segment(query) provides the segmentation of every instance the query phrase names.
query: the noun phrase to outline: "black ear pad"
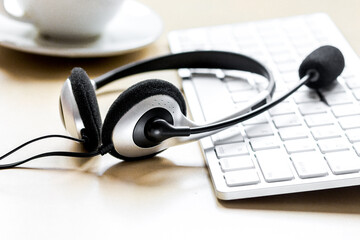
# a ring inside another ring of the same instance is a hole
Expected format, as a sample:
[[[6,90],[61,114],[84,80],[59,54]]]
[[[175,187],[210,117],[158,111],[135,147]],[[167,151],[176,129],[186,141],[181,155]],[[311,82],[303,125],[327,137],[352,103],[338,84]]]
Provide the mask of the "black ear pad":
[[[96,97],[95,91],[87,74],[82,68],[74,68],[71,73],[69,78],[73,92],[75,100],[77,104],[81,118],[83,122],[85,128],[81,130],[81,134],[85,141],[84,145],[87,151],[94,151],[99,147],[101,140],[101,122],[102,124],[98,103]]]
[[[103,147],[107,148],[106,147],[112,144],[112,133],[118,121],[122,118],[124,114],[128,111],[135,105],[145,99],[152,96],[157,95],[167,95],[171,97],[178,103],[183,114],[186,116],[186,104],[182,94],[174,85],[166,81],[162,80],[147,80],[138,83],[132,86],[122,93],[114,102],[110,108],[104,121],[102,132],[102,137]],[[125,157],[118,154],[114,148],[111,149],[110,154],[118,158],[130,160]]]

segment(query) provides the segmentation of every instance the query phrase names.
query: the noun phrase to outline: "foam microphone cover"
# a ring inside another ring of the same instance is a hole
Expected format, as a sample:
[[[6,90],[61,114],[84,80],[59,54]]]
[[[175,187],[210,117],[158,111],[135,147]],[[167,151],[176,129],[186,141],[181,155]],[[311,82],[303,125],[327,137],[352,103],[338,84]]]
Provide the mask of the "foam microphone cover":
[[[302,79],[305,75],[310,74],[311,71],[316,71],[319,75],[316,80],[310,80],[306,85],[311,88],[321,88],[325,87],[330,86],[333,81],[340,75],[343,70],[345,65],[345,61],[343,55],[339,49],[335,47],[327,45],[328,46],[322,46],[315,50],[306,57],[301,64],[299,70],[299,75]]]

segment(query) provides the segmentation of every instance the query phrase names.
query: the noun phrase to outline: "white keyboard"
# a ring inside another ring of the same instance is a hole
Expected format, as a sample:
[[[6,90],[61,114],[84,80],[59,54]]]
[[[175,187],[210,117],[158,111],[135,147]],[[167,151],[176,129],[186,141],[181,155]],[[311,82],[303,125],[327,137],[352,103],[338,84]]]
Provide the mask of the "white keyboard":
[[[322,45],[330,44],[339,48],[345,56],[346,67],[336,83],[328,89],[321,89],[317,92],[304,86],[293,95],[272,109],[256,117],[214,135],[201,140],[201,143],[217,197],[227,200],[351,186],[360,184],[360,84],[359,73],[360,63],[359,59],[329,17],[325,14],[314,14],[287,18],[174,31],[169,34],[170,49],[173,53],[194,50],[220,50],[236,52],[248,55],[265,64],[272,72],[276,81],[276,90],[273,99],[299,81],[297,72],[299,64],[308,53]],[[204,69],[178,70],[183,80],[183,86],[194,120],[198,122],[212,121],[231,113],[243,105],[263,87],[264,80],[253,74],[243,72]],[[225,78],[217,78],[220,71]]]

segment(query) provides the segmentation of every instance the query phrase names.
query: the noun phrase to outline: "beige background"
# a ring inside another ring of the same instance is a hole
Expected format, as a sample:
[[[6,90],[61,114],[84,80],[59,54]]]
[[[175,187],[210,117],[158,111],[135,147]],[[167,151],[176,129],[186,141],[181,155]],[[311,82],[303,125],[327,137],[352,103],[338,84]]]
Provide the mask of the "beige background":
[[[211,183],[197,143],[166,150],[160,157],[140,162],[124,163],[110,156],[98,157],[86,160],[57,158],[38,159],[22,168],[0,171],[0,239],[191,239],[200,238],[261,239],[284,238],[313,239],[317,237],[323,239],[358,239],[360,220],[360,188],[358,187],[226,202],[217,200],[214,195]],[[332,0],[333,1],[317,0],[287,1],[185,0],[180,1],[160,0],[141,0],[160,14],[164,21],[164,32],[158,41],[144,50],[122,56],[97,59],[66,59],[32,55],[0,48],[0,69],[1,153],[31,138],[50,133],[65,133],[61,124],[58,112],[58,99],[61,86],[73,66],[82,66],[93,77],[113,68],[132,61],[168,52],[167,32],[176,29],[255,20],[321,11],[329,14],[358,54],[360,53],[360,1]],[[60,140],[37,144],[15,155],[13,159],[21,159],[41,151],[55,149],[72,150],[77,149],[75,144]],[[181,83],[173,71],[132,77],[118,82],[107,88],[123,89],[135,81],[156,76],[171,81],[180,87]],[[99,100],[104,118],[109,105],[118,96],[105,90]]]

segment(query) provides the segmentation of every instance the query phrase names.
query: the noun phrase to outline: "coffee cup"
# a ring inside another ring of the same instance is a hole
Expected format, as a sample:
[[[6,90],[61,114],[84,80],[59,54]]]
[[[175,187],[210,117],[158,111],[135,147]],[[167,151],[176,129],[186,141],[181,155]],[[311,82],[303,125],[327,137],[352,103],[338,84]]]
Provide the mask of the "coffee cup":
[[[42,36],[57,39],[67,39],[74,40],[95,38],[103,32],[107,25],[119,10],[124,0],[0,0],[0,13],[5,16],[18,21],[33,24]]]

